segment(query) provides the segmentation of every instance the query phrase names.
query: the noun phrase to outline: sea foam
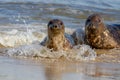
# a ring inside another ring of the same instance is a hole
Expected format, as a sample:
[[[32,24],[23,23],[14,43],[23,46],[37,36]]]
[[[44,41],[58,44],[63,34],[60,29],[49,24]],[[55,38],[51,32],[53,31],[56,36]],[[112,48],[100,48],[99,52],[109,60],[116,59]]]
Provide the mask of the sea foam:
[[[12,56],[16,56],[20,57],[18,56],[27,57],[34,57],[51,58],[55,58],[55,59],[63,57],[69,60],[92,60],[96,58],[96,54],[94,50],[89,46],[84,44],[83,45],[79,45],[72,47],[74,48],[67,51],[59,50],[61,51],[52,51],[45,46],[40,45],[40,43],[47,35],[47,27],[44,26],[46,25],[43,25],[39,27],[35,25],[30,25],[32,26],[29,26],[27,31],[25,30],[18,29],[6,30],[4,28],[4,31],[0,31],[0,45],[2,45],[4,49],[3,52],[1,49],[0,52],[6,54],[4,55]],[[66,32],[67,33],[72,34],[75,29],[67,28],[65,28]],[[34,28],[31,28],[32,27]]]

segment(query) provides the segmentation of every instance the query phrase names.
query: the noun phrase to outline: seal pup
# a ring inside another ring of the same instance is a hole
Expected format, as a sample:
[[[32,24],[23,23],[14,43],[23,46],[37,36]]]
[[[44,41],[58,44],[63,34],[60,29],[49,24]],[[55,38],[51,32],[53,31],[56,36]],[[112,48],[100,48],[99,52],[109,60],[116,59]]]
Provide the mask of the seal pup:
[[[120,48],[120,24],[116,24],[108,25],[104,24],[103,20],[100,14],[93,14],[89,16],[86,21],[85,26],[85,43],[89,45],[94,48],[99,49],[109,49],[116,48]]]
[[[48,35],[43,41],[42,43],[41,41],[41,45],[46,46],[48,46],[46,47],[54,51],[63,50],[67,50],[71,49],[74,43],[74,42],[71,36],[70,35],[65,33],[65,28],[64,24],[61,20],[57,19],[54,19],[50,20],[47,26],[48,34]]]

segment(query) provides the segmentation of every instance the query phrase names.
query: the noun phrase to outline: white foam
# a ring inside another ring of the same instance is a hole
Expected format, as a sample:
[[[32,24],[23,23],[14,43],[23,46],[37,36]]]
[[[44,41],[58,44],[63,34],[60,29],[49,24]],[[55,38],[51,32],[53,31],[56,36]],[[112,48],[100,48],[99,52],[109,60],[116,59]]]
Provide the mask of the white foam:
[[[84,45],[79,45],[74,47],[75,50],[78,49],[78,52],[76,56],[77,61],[79,59],[85,60],[89,60],[93,59],[91,60],[95,59],[96,55],[96,52],[91,48],[90,47],[90,46],[83,44]]]
[[[13,56],[19,56],[28,57],[32,57],[37,56],[35,57],[40,57],[47,58],[45,57],[52,58],[56,58],[65,57],[67,59],[72,60],[70,59],[79,60],[88,60],[95,59],[96,55],[96,54],[89,46],[85,45],[80,45],[76,46],[72,49],[68,51],[64,51],[62,50],[54,52],[51,52],[51,50],[47,48],[40,45],[40,43],[47,35],[47,27],[44,23],[44,25],[39,25],[41,24],[38,25],[34,24],[36,25],[31,24],[33,25],[18,25],[19,27],[16,28],[17,25],[11,25],[13,28],[11,29],[8,28],[11,26],[5,26],[3,29],[3,27],[1,28],[5,31],[0,31],[0,45],[4,46],[5,47],[11,47],[9,48],[4,48],[3,52],[1,49],[0,51],[6,55]],[[75,30],[76,29],[66,28],[65,27],[66,33],[72,34]],[[27,29],[29,30],[26,30],[25,26],[27,26]],[[21,29],[22,27],[22,31]]]
[[[10,48],[4,51],[7,51],[3,53],[7,54],[5,55],[14,56],[18,56],[29,57],[27,56],[32,57],[36,57],[34,56],[39,57],[47,58],[45,57],[50,58],[57,58],[64,57],[69,60],[73,59],[76,60],[94,60],[96,57],[96,53],[87,45],[80,45],[76,46],[72,49],[69,51],[61,51],[63,50],[59,51],[51,52],[49,48],[48,50],[47,48],[42,46],[38,44],[32,44],[30,45],[26,45],[15,48]]]
[[[13,25],[15,24],[11,24],[4,26],[0,26],[1,29],[0,34],[0,45],[4,46],[5,47],[15,47],[20,45],[29,44],[35,41],[40,41],[40,42],[45,38],[43,37],[47,36],[47,25],[45,24],[36,24],[34,23],[30,25],[25,25],[17,24]],[[66,32],[67,33],[72,34],[75,29],[67,28],[65,28]]]
[[[45,34],[41,32],[37,32],[29,31],[27,32],[15,30],[10,30],[12,31],[8,31],[0,32],[0,44],[5,47],[15,47],[20,45],[29,44],[33,42],[34,41],[40,41],[44,38]]]

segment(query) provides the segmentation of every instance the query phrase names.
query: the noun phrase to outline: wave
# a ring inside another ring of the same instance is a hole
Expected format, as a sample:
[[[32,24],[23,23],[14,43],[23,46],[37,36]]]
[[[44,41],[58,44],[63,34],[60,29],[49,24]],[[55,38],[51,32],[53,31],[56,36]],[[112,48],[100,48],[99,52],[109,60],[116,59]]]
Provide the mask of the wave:
[[[37,32],[31,31],[25,32],[16,30],[13,30],[9,31],[4,32],[6,31],[3,32],[0,32],[0,45],[6,47],[14,47],[25,44],[29,44],[35,41],[41,41],[45,35],[45,34],[41,32]]]
[[[5,55],[11,56],[15,56],[32,57],[38,57],[47,58],[45,57],[50,58],[56,58],[65,57],[66,59],[83,60],[88,60],[95,59],[96,55],[95,51],[91,49],[88,45],[80,45],[76,46],[72,49],[71,50],[66,52],[66,51],[61,50],[56,52],[51,52],[51,50],[45,47],[40,45],[40,43],[47,35],[47,31],[46,33],[47,27],[44,26],[46,25],[40,25],[40,27],[33,25],[32,25],[27,28],[26,27],[24,24],[23,29],[22,31],[21,28],[22,27],[18,27],[19,26],[20,26],[22,25],[17,25],[17,27],[17,29],[16,25],[12,25],[12,26],[12,30],[11,28],[10,30],[11,25],[9,26],[4,26],[4,29],[2,25],[3,31],[0,31],[0,47],[2,47],[2,49],[0,51],[2,53]],[[66,28],[66,32],[70,34],[72,34],[72,32],[76,29]],[[15,30],[14,28],[13,30],[14,27],[15,28],[16,28]],[[32,29],[29,28],[31,27]],[[9,30],[6,30],[7,29]]]
[[[119,49],[105,50],[97,50],[93,49],[89,46],[84,44],[75,46],[74,45],[73,49],[69,50],[70,51],[65,51],[61,50],[56,52],[51,52],[51,50],[45,47],[40,45],[40,43],[47,35],[47,29],[46,24],[32,24],[28,26],[28,25],[15,24],[15,25],[0,26],[1,29],[0,34],[0,54],[7,55],[5,56],[18,57],[30,57],[44,58],[57,59],[63,57],[68,60],[73,60],[78,61],[85,60],[89,61],[90,60],[94,60],[102,62],[120,62],[119,55],[120,50]],[[66,27],[65,29],[66,33],[72,34],[75,30],[79,30],[75,28],[76,29],[68,28]],[[81,30],[84,30],[84,28],[81,28]]]
[[[78,61],[85,60],[95,60],[96,56],[96,52],[93,50],[87,45],[80,45],[76,46],[72,49],[71,50],[66,52],[66,51],[61,50],[59,51],[51,52],[51,50],[47,48],[42,46],[39,44],[32,44],[30,45],[25,45],[15,48],[10,48],[6,50],[5,51],[4,53],[9,56],[15,56],[30,57],[45,58],[57,59],[63,57],[69,60],[74,60]]]

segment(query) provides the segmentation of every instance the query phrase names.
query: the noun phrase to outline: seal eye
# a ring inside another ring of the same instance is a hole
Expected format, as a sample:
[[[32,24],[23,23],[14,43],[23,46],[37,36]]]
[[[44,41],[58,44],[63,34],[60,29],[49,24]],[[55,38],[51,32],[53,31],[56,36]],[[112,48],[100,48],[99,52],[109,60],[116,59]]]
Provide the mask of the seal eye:
[[[87,22],[90,22],[90,19],[88,19]]]
[[[90,23],[91,21],[89,18],[86,22],[86,24]]]
[[[53,23],[52,21],[49,21],[48,26],[47,24],[48,28],[51,28]]]
[[[98,21],[99,25],[101,22],[101,20],[99,18]]]
[[[52,23],[52,21],[50,21],[48,25],[51,25]]]
[[[63,25],[62,21],[61,23],[60,21],[60,25]]]
[[[92,20],[88,19],[87,19],[85,24],[87,25],[91,23],[89,22]]]

